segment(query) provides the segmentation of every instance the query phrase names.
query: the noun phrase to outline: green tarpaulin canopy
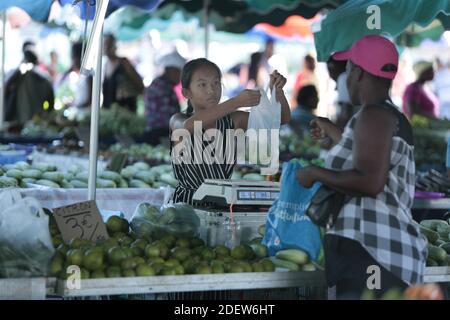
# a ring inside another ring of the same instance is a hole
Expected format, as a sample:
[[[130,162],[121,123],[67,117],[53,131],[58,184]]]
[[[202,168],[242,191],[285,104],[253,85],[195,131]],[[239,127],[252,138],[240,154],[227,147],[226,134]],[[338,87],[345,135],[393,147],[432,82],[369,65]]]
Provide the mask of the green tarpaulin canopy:
[[[340,6],[335,10],[330,13],[318,24],[319,30],[314,30],[315,42],[317,53],[317,57],[319,61],[326,61],[333,52],[339,51],[347,49],[357,40],[365,35],[372,34],[384,34],[391,37],[399,35],[413,23],[424,27],[433,22],[436,18],[439,19],[444,29],[450,29],[450,1],[445,0],[351,0]],[[367,13],[367,10],[370,5],[377,5],[380,10],[381,29],[369,29],[367,24],[369,17],[374,13]]]

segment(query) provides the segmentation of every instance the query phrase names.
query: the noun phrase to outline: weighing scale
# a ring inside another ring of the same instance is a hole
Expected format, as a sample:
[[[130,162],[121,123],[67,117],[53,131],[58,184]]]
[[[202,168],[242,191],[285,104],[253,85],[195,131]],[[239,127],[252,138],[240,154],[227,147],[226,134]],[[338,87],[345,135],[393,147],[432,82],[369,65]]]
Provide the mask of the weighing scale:
[[[193,203],[197,206],[207,206],[219,208],[228,208],[233,205],[233,210],[239,210],[239,208],[247,208],[251,207],[256,210],[259,207],[270,207],[275,199],[278,198],[280,191],[280,182],[264,181],[234,180],[224,180],[206,179],[204,182],[193,195]]]
[[[202,239],[206,239],[207,244],[213,246],[224,244],[231,248],[242,242],[247,242],[254,238],[259,236],[258,231],[259,226],[266,223],[267,212],[272,205],[274,200],[278,198],[280,191],[280,183],[276,182],[266,181],[232,180],[224,180],[206,179],[204,182],[193,195],[193,202],[195,210],[201,221],[200,232]],[[238,222],[238,229],[235,227],[226,227],[232,222]]]

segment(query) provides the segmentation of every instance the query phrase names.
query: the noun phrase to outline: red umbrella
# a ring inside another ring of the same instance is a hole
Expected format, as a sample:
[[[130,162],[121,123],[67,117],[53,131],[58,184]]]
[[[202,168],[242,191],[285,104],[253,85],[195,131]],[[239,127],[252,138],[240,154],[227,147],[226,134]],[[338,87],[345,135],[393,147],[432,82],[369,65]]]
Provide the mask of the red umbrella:
[[[311,30],[311,24],[318,20],[322,17],[320,15],[316,15],[316,16],[310,19],[306,19],[300,16],[294,15],[287,18],[285,22],[280,26],[274,26],[267,23],[261,23],[256,25],[253,29],[262,31],[271,36],[276,37],[284,37],[288,38],[297,36],[302,38],[313,37],[313,34]]]

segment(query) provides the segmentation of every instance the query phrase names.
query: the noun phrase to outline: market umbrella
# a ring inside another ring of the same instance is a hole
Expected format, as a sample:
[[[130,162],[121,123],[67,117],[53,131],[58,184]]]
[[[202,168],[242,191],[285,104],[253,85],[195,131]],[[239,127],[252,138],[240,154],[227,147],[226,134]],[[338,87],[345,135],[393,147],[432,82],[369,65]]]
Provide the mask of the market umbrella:
[[[245,0],[241,1],[229,0],[209,0],[206,7],[209,15],[209,22],[215,25],[217,30],[236,33],[244,33],[259,23],[267,22],[274,26],[279,26],[283,24],[290,15],[297,15],[309,19],[314,17],[319,11],[325,8],[332,9],[349,0],[281,0],[277,1],[267,0]],[[195,16],[203,19],[205,7],[203,1],[164,0],[150,16],[169,20],[173,12],[180,10],[186,16]]]
[[[333,52],[344,50],[349,48],[355,41],[364,36],[370,34],[382,34],[394,37],[400,34],[413,23],[415,23],[423,27],[429,25],[435,18],[439,19],[445,29],[450,29],[450,1],[446,0],[417,0],[413,1],[407,0],[350,0],[337,8],[316,25],[317,30],[314,35],[318,61],[326,61]],[[367,24],[368,20],[372,13],[367,13],[367,8],[372,5],[376,5],[380,10],[379,16],[381,24],[379,29],[370,29]]]
[[[414,47],[418,46],[425,40],[429,39],[434,41],[438,41],[442,36],[445,30],[441,22],[437,19],[436,19],[426,27],[421,27],[420,25],[414,24],[410,26],[395,39],[395,42],[399,45],[405,47]]]
[[[125,6],[133,6],[142,10],[149,11],[154,10],[163,0],[110,0],[108,6],[106,16],[108,16],[113,12],[118,9]],[[96,0],[58,0],[62,6],[67,5],[71,5],[75,4],[79,9],[80,18],[85,19],[87,17],[91,20],[94,18],[96,10],[95,9],[96,4]]]
[[[0,11],[3,11],[9,8],[13,7],[17,7],[23,10],[28,13],[28,14],[33,20],[41,22],[45,22],[47,20],[49,13],[53,0],[0,0]]]
[[[169,40],[182,39],[193,42],[200,42],[204,40],[202,35],[198,31],[201,26],[201,22],[198,18],[192,17],[186,20],[181,12],[177,11],[173,13],[172,17],[168,20],[156,18],[150,18],[148,13],[131,6],[127,6],[113,12],[105,21],[105,32],[114,34],[117,39],[121,41],[128,41],[138,39],[151,30],[158,30],[162,39]],[[226,42],[246,42],[252,35],[230,33],[217,31],[211,35],[211,41]]]
[[[287,18],[285,22],[280,26],[274,26],[268,23],[262,23],[258,24],[251,29],[247,34],[262,34],[268,37],[277,38],[309,38],[314,36],[311,30],[311,25],[320,19],[320,14],[311,19],[306,19],[300,16],[295,15]]]

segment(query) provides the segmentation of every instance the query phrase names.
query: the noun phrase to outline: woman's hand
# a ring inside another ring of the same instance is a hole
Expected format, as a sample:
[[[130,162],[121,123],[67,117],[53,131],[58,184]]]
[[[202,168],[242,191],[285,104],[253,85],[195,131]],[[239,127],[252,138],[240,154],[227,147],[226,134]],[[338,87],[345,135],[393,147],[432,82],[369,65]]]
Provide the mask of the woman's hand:
[[[311,128],[310,132],[313,139],[323,139],[329,137],[332,139],[334,144],[338,143],[341,138],[342,134],[339,128],[327,118],[318,117],[318,118],[313,119],[310,123]]]
[[[254,90],[248,90],[248,89],[243,91],[237,96],[234,99],[236,103],[236,108],[247,107],[252,107],[258,105],[260,101],[261,95],[260,91]]]
[[[277,93],[281,91],[282,93],[283,88],[285,85],[287,81],[287,79],[276,70],[270,75],[270,78],[269,87],[271,91],[274,87],[276,89]]]
[[[309,166],[298,170],[297,173],[297,178],[299,182],[303,187],[307,188],[311,188],[316,181],[316,180],[314,176],[314,168],[313,166]]]

